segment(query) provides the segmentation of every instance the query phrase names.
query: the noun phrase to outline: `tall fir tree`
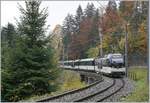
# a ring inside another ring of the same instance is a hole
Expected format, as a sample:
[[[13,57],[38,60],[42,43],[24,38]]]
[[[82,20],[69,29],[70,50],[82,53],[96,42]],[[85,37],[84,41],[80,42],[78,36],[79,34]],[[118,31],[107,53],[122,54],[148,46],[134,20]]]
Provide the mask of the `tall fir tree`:
[[[2,63],[1,68],[3,69],[7,68],[7,67],[9,64],[9,59],[11,48],[12,50],[15,46],[16,39],[17,35],[16,34],[16,30],[13,24],[9,23],[8,23],[6,27],[2,27],[1,34],[1,57]]]
[[[98,9],[97,9],[95,14],[93,18],[92,26],[90,36],[91,39],[92,37],[93,41],[91,41],[92,46],[91,44],[92,48],[94,46],[95,47],[98,42],[99,44],[99,29],[98,31],[99,27],[99,21],[100,17],[99,19],[99,13]]]
[[[84,12],[84,15],[89,18],[92,18],[95,14],[95,8],[93,3],[89,4],[91,3],[88,3],[86,8]]]
[[[8,22],[7,27],[2,27],[1,35],[1,39],[3,43],[4,43],[4,42],[8,44],[9,47],[13,47],[14,45],[15,40],[16,32],[14,25],[10,23],[9,24]],[[3,45],[2,44],[2,46],[3,46]]]
[[[117,5],[115,0],[109,0],[108,5],[106,9],[106,12],[109,11],[107,12],[112,11],[116,11],[117,9]]]
[[[77,9],[75,17],[76,27],[76,33],[78,34],[80,31],[80,24],[82,21],[84,17],[83,12],[80,4]]]
[[[39,95],[50,92],[55,91],[57,86],[56,86],[55,82],[54,82],[57,77],[58,72],[57,71],[56,67],[53,62],[53,51],[48,43],[48,41],[45,36],[46,29],[45,25],[47,16],[48,16],[47,9],[43,8],[45,9],[40,10],[40,6],[41,2],[36,0],[31,0],[29,1],[25,1],[26,7],[26,9],[20,6],[20,10],[22,14],[20,18],[20,22],[18,22],[18,30],[20,37],[19,41],[17,43],[16,48],[13,49],[13,54],[11,58],[12,63],[11,68],[9,68],[7,72],[3,73],[5,76],[2,75],[4,78],[2,82],[3,84],[3,92],[1,92],[5,95],[3,96],[3,100],[10,101],[17,101],[23,99],[32,95]],[[5,74],[9,74],[8,76]]]
[[[76,25],[74,16],[70,14],[68,14],[65,19],[63,23],[63,27],[62,31],[63,33],[63,37],[64,51],[66,54],[65,55],[65,59],[69,58],[68,57],[69,47],[72,40],[72,37],[76,30]]]
[[[10,23],[7,23],[9,24],[5,27],[2,27],[1,36],[1,70],[2,68],[1,73],[2,80],[1,83],[1,94],[2,92],[1,96],[1,100],[4,101],[6,101],[5,97],[7,93],[11,90],[13,90],[13,87],[9,84],[11,84],[10,79],[11,79],[11,75],[9,73],[9,69],[11,69],[12,63],[12,62],[11,58],[13,54],[12,51],[13,53],[13,48],[15,48],[16,36],[16,31],[14,25]]]

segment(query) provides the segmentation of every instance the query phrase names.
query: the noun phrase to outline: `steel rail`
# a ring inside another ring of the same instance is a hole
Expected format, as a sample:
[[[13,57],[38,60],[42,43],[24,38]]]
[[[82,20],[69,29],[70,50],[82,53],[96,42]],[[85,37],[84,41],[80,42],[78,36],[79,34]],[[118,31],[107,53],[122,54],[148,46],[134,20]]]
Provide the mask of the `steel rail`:
[[[82,102],[94,97],[94,96],[107,92],[107,90],[108,90],[115,86],[116,82],[116,79],[114,79],[113,84],[106,88],[100,91],[89,95],[80,99],[73,101],[76,102]],[[107,99],[112,96],[118,92],[124,87],[125,83],[123,79],[121,79],[122,83],[122,84],[119,88],[118,90],[117,88],[117,90],[113,92],[108,95],[107,95],[104,97],[100,99],[96,100],[96,102],[101,102]]]
[[[125,81],[122,79],[121,78],[122,84],[120,87],[120,88],[113,92],[101,99],[100,99],[97,101],[95,102],[101,102],[107,99],[112,96],[118,92],[123,88],[124,88],[125,84]]]
[[[106,91],[112,87],[116,84],[116,80],[114,79],[112,84],[108,87],[100,91],[89,95],[80,99],[73,101],[76,102],[81,102],[88,99],[93,97]]]
[[[40,100],[36,101],[37,102],[46,102],[51,100],[58,99],[61,97],[72,94],[77,93],[77,92],[85,90],[100,83],[100,82],[104,81],[104,79],[100,79],[102,80],[99,80],[85,87],[78,89],[77,89],[64,93],[54,96]]]

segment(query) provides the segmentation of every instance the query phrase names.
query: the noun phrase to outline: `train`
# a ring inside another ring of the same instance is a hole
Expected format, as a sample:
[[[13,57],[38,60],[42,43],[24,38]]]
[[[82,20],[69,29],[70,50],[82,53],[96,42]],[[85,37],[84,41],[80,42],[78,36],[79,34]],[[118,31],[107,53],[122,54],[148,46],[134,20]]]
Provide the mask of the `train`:
[[[60,67],[68,69],[84,70],[91,71],[92,71],[106,75],[117,76],[121,76],[125,75],[126,70],[125,69],[124,62],[124,58],[122,54],[118,53],[113,53],[115,54],[109,54],[104,56],[104,58],[93,58],[79,59],[75,60],[61,61],[59,62],[60,66]]]
[[[117,67],[115,68],[120,67],[126,66],[123,64],[125,64],[124,61],[124,59],[122,55],[118,53],[114,54],[110,54],[104,56],[106,57],[103,59],[105,59],[107,63],[104,63],[110,67]]]

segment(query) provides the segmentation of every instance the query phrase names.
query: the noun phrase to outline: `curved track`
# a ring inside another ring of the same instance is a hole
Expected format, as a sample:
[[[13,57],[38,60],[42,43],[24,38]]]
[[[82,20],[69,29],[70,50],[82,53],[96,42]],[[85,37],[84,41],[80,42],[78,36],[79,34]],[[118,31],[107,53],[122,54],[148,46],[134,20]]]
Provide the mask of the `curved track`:
[[[108,98],[112,96],[121,90],[123,87],[124,89],[125,83],[126,82],[122,79],[120,79],[122,83],[120,87],[119,88],[108,95],[107,95],[104,97],[96,101],[97,102],[101,102],[107,99],[110,99]]]
[[[54,96],[44,99],[36,101],[39,102],[48,102],[49,101],[58,99],[63,97],[66,96],[79,92],[80,92],[93,87],[94,86],[95,86],[100,83],[103,82],[103,78],[102,80],[97,81],[85,87],[78,89],[74,90],[64,93]]]
[[[92,94],[89,94],[89,95],[75,101],[73,102],[87,102],[85,101],[91,102],[95,101],[96,102],[101,102],[107,99],[109,99],[109,97],[110,97],[118,92],[124,87],[125,83],[123,79],[114,79],[113,82],[113,84],[106,88],[100,91],[98,91]]]
[[[71,91],[55,96],[41,100],[37,101],[38,102],[88,102],[86,101],[91,102],[101,102],[105,100],[109,99],[109,97],[110,97],[118,92],[124,87],[125,83],[123,79],[112,79],[114,78],[110,79],[110,78],[108,79],[112,81],[113,82],[105,83],[107,80],[105,81],[106,77],[104,80],[101,80],[94,83],[90,85],[83,88],[82,88],[75,90]],[[86,92],[89,90],[94,90],[91,92]],[[82,93],[82,96],[79,95]],[[103,84],[104,82],[105,84],[105,85]],[[102,86],[103,85],[105,86]]]

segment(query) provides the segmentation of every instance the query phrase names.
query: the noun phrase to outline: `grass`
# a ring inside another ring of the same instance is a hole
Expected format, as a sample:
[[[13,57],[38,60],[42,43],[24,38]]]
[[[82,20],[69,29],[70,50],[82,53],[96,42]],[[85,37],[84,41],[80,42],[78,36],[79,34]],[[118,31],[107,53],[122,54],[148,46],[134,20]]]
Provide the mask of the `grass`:
[[[55,92],[44,94],[46,95],[39,96],[35,95],[37,96],[33,96],[24,100],[21,101],[24,102],[31,102],[43,99],[44,98],[46,98],[52,96],[57,95],[70,90],[82,88],[83,87],[87,85],[85,83],[80,81],[81,80],[80,75],[76,72],[75,71],[63,70],[60,76],[57,80],[57,81],[59,84],[59,89]]]
[[[147,72],[148,72],[146,68],[133,68],[129,69],[128,77],[133,80],[135,81],[135,89],[131,94],[124,98],[122,98],[122,101],[127,102],[148,102],[149,100],[149,86],[147,78]]]
[[[61,86],[61,90],[64,91],[68,91],[69,90],[81,88],[87,85],[85,83],[80,81],[81,79],[79,74],[73,71],[64,71],[62,77],[61,76],[61,81],[63,81]]]

